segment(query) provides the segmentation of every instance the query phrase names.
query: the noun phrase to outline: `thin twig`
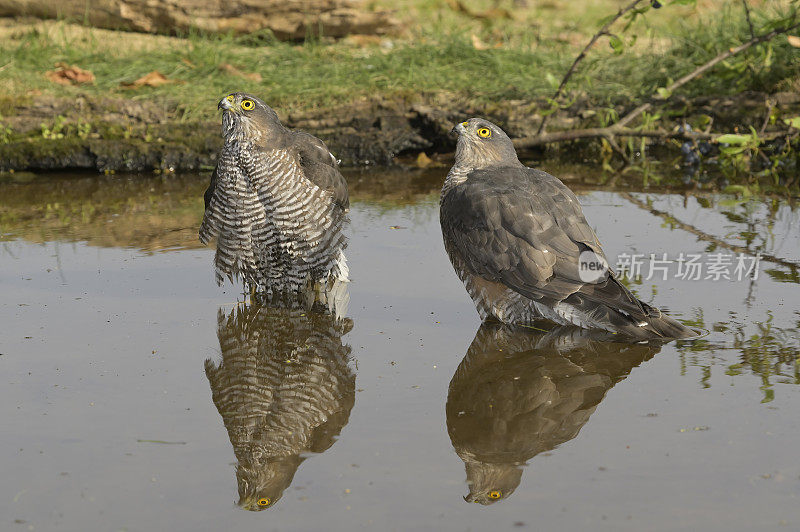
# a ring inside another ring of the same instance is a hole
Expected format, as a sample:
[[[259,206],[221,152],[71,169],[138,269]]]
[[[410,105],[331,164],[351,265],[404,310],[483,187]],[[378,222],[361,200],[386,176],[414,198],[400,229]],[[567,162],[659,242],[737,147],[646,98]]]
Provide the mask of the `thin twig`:
[[[749,26],[751,38],[755,38],[756,36],[754,26],[752,21],[748,3],[747,4],[747,0],[742,0],[746,20]]]
[[[622,148],[618,144],[615,139],[613,135],[609,135],[604,137],[611,147],[622,157],[626,164],[630,164],[631,160]]]
[[[703,74],[724,60],[745,50],[756,44],[770,40],[778,35],[786,33],[800,26],[800,21],[783,28],[778,28],[765,34],[755,37],[744,43],[734,48],[729,49],[674,82],[666,88],[667,94],[671,94],[675,90]],[[617,122],[617,126],[623,127],[628,124],[635,118],[652,107],[652,103],[648,102],[637,107]],[[654,99],[666,99],[657,96],[653,96]]]
[[[589,138],[630,137],[640,137],[662,139],[672,139],[696,141],[714,141],[723,134],[689,131],[669,131],[661,129],[647,131],[629,128],[621,128],[614,125],[609,127],[599,128],[594,128],[560,131],[533,137],[512,139],[516,148],[524,149],[551,143],[570,141]],[[790,135],[789,131],[771,132],[759,137],[763,140],[772,140]]]
[[[764,133],[770,121],[772,115],[772,111],[775,104],[771,98],[767,98],[765,104],[767,107],[767,112],[765,118],[759,131],[759,135]]]
[[[652,102],[647,102],[635,108],[613,125],[606,127],[563,131],[552,133],[541,133],[547,118],[543,119],[538,132],[535,136],[515,139],[514,144],[519,148],[527,148],[549,143],[575,140],[585,138],[607,138],[611,136],[670,138],[692,140],[713,140],[720,135],[696,132],[669,132],[662,130],[642,131],[625,127],[638,116],[652,107]],[[675,90],[703,74],[724,60],[762,42],[768,41],[778,35],[787,33],[800,26],[800,22],[796,22],[785,27],[779,28],[758,36],[734,48],[730,48],[671,84],[666,90],[670,94]],[[786,136],[786,131],[766,136],[766,140]],[[665,99],[654,96],[653,99],[660,100]],[[636,3],[629,5],[627,9]],[[579,57],[573,65],[578,62]]]
[[[752,256],[756,256],[760,252],[760,259],[784,266],[795,272],[800,265],[800,263],[785,259],[769,254],[752,250],[746,247],[728,243],[689,224],[678,220],[669,213],[654,208],[638,198],[629,193],[622,193],[621,196],[638,207],[643,209],[654,215],[659,217],[681,229],[695,235],[700,239],[714,244],[722,248],[739,253],[745,253]]]
[[[608,29],[628,12],[635,8],[635,7],[644,0],[635,0],[626,7],[620,9],[616,16],[615,16],[603,26],[598,31],[575,59],[560,83],[551,100],[556,101],[561,95],[567,83],[576,70],[578,65],[585,57],[588,52],[601,37],[608,34]],[[542,134],[550,115],[548,114],[543,117],[537,132],[537,136]]]

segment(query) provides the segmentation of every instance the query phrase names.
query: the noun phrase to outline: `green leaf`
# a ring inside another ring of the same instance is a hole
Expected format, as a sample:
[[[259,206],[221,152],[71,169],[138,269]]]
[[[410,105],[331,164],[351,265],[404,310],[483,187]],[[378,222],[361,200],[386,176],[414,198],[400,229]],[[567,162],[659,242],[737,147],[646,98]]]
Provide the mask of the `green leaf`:
[[[661,99],[667,99],[672,95],[672,91],[664,87],[659,87],[656,91],[658,95]]]
[[[698,121],[697,123],[702,127],[708,126],[711,122],[712,118],[709,115],[703,114],[698,117]]]
[[[696,0],[672,0],[671,5],[684,5],[695,6],[696,4]]]
[[[744,144],[752,138],[748,135],[726,134],[717,137],[716,141],[719,143],[723,143],[733,145],[740,145]]]
[[[734,147],[731,146],[727,147],[721,147],[720,150],[723,154],[728,155],[737,155],[743,153],[747,149],[744,147]]]
[[[771,43],[766,43],[766,54],[764,58],[761,62],[763,67],[768,68],[772,66],[773,52],[773,48]]]
[[[557,87],[559,84],[559,82],[552,73],[548,72],[545,74],[545,78],[549,85],[553,87]]]
[[[624,18],[628,21],[624,27],[623,32],[626,32],[637,18],[643,15],[650,10],[651,6],[647,5],[640,8],[633,9],[626,14]]]
[[[620,38],[615,35],[611,35],[609,39],[609,43],[613,50],[616,55],[619,55],[623,53],[625,47],[623,42]]]
[[[784,123],[785,123],[789,126],[796,129],[800,129],[800,116],[784,119]]]
[[[598,21],[598,26],[602,28],[604,26],[609,23],[617,17],[617,13],[604,17]]]
[[[749,197],[752,193],[748,187],[740,185],[728,185],[723,191],[724,193],[740,195],[745,197]]]
[[[547,116],[556,112],[559,108],[559,103],[555,100],[547,97],[547,101],[550,107],[545,110],[541,110],[540,113],[543,116]]]

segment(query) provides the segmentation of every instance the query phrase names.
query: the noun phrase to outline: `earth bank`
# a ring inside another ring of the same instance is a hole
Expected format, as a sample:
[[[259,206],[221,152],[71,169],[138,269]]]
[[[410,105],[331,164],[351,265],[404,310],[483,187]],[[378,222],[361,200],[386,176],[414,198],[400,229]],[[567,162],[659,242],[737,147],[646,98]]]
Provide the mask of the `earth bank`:
[[[69,99],[46,96],[34,96],[0,101],[0,112],[15,137],[0,145],[0,171],[82,169],[103,172],[136,171],[193,171],[213,168],[220,143],[219,122],[186,122],[180,119],[180,104],[164,101],[81,97]],[[514,138],[534,136],[540,120],[544,102],[512,101],[489,105],[460,101],[448,95],[428,95],[413,99],[384,99],[362,100],[332,109],[318,109],[286,116],[277,111],[286,125],[307,131],[322,138],[344,166],[392,165],[401,159],[423,153],[434,158],[453,151],[456,143],[448,134],[454,124],[471,116],[483,116],[498,123]],[[704,97],[671,101],[658,110],[664,117],[664,127],[676,127],[685,122],[697,126],[711,117],[716,127],[738,132],[761,127],[770,100],[781,115],[796,114],[800,109],[800,93],[786,92],[776,94],[746,93],[732,97]],[[570,158],[596,162],[600,140],[590,139],[541,148],[525,155],[539,159]],[[550,131],[596,126],[597,112],[590,101],[578,99],[570,108],[559,111],[550,121]],[[676,156],[680,154],[680,142],[662,142],[657,146]],[[615,108],[620,115],[633,106],[620,104]]]

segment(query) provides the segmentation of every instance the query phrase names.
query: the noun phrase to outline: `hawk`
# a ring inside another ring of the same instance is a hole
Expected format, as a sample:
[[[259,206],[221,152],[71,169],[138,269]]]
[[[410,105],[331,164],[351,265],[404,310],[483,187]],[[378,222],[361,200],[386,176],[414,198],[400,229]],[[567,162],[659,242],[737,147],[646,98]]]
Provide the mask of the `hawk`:
[[[258,511],[273,507],[290,485],[299,466],[312,453],[321,453],[331,447],[348,421],[355,399],[355,375],[349,365],[351,348],[342,342],[342,336],[352,329],[352,320],[338,319],[328,313],[243,304],[229,314],[218,313],[218,335],[221,351],[220,360],[205,360],[205,371],[210,385],[213,401],[225,425],[237,460],[236,474],[239,496],[238,505],[247,510]]]
[[[490,323],[483,323],[450,382],[446,406],[446,423],[453,447],[465,465],[469,492],[465,501],[489,505],[508,498],[520,484],[524,465],[535,456],[551,450],[576,437],[605,396],[608,390],[626,377],[633,369],[657,354],[660,349],[660,342],[621,342],[619,336],[605,331],[581,329],[573,326],[558,326],[548,331]]]
[[[332,308],[346,304],[344,291],[348,278],[348,269],[343,251],[346,246],[344,231],[349,204],[347,185],[338,168],[338,162],[322,141],[307,133],[288,129],[281,124],[275,111],[253,95],[236,92],[224,97],[217,106],[223,111],[222,121],[223,145],[209,186],[204,195],[205,212],[199,234],[202,244],[217,238],[217,248],[214,261],[217,281],[241,279],[248,290],[264,294],[269,297],[302,295],[312,303],[318,301]]]
[[[604,330],[643,340],[663,340],[696,336],[696,332],[635,297],[617,278],[609,266],[597,237],[587,222],[577,198],[559,179],[545,172],[524,166],[518,159],[511,140],[497,125],[483,119],[472,118],[452,129],[458,136],[455,163],[444,182],[440,199],[440,219],[445,248],[457,274],[464,284],[482,319],[494,319],[509,324],[528,325],[542,318],[563,325],[572,324],[583,328]]]

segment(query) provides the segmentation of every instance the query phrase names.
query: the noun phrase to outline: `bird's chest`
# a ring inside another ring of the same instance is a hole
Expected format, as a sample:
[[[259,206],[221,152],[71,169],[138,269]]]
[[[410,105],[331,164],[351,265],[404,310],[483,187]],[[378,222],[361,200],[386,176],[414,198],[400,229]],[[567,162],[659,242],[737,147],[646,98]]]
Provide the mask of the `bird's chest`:
[[[285,227],[295,226],[305,218],[305,214],[322,195],[320,190],[306,178],[299,163],[291,152],[281,149],[263,150],[244,143],[240,143],[231,146],[221,154],[220,165],[228,179],[227,188],[234,195],[246,200],[256,201],[266,216],[278,226]]]
[[[473,169],[472,167],[462,166],[454,166],[447,175],[441,192],[440,201],[441,202],[450,190],[467,180],[469,174]]]

